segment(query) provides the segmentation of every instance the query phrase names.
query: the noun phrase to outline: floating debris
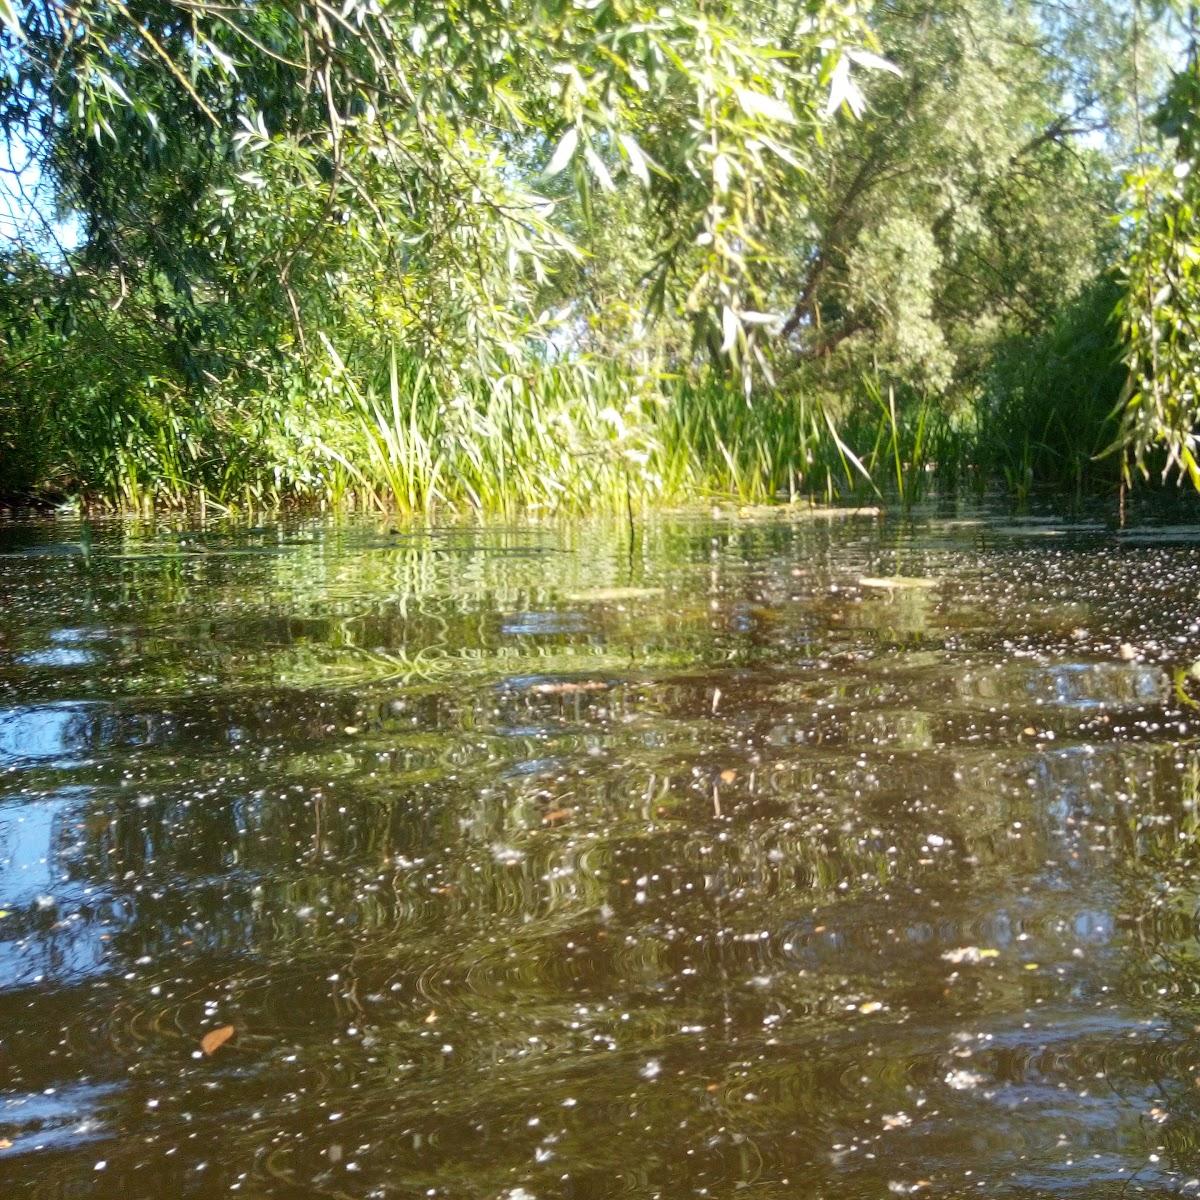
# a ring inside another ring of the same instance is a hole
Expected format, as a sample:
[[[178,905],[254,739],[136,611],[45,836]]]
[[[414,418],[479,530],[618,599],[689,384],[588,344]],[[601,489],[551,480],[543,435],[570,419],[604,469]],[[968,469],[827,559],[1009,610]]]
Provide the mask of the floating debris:
[[[879,590],[931,589],[938,586],[939,581],[931,578],[911,577],[898,575],[887,577],[861,577],[858,581],[859,586]]]
[[[648,598],[662,595],[665,590],[661,587],[639,587],[629,586],[623,587],[615,586],[573,591],[566,593],[564,598],[571,602],[610,602]]]
[[[205,1056],[211,1056],[234,1037],[236,1031],[234,1026],[228,1024],[209,1031],[203,1036],[200,1042],[201,1050]]]
[[[940,957],[944,960],[956,965],[963,964],[976,965],[986,960],[998,958],[1000,953],[996,948],[981,948],[974,946],[966,946],[943,952]]]

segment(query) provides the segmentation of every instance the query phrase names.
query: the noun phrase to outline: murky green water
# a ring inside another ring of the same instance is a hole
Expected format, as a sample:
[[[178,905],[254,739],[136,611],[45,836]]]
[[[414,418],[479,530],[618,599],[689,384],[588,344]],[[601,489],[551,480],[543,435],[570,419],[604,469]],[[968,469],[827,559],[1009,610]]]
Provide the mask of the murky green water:
[[[1186,669],[1200,654],[1200,528],[1157,525],[1119,535],[1102,524],[962,518],[950,520],[660,518],[631,543],[624,525],[411,529],[298,522],[257,530],[97,525],[87,546],[77,525],[0,525],[0,1194],[27,1197],[607,1197],[1168,1196],[1200,1193],[1200,758]]]

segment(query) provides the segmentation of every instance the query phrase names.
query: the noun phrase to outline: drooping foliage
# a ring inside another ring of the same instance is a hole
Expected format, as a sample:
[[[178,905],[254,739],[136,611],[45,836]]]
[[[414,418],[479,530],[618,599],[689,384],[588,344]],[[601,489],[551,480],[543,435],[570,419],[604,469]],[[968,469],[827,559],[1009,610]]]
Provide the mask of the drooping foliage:
[[[712,303],[737,312],[754,284],[748,261],[774,209],[802,194],[803,165],[831,84],[853,97],[850,55],[870,64],[872,55],[853,48],[869,36],[852,3],[759,4],[743,17],[736,5],[659,6],[620,2],[370,4],[278,3],[231,6],[186,0],[160,0],[140,5],[31,3],[7,36],[3,117],[7,136],[30,148],[84,228],[81,267],[113,275],[122,288],[159,288],[183,343],[195,345],[194,322],[288,314],[298,343],[357,314],[380,318],[425,353],[442,353],[466,334],[512,339],[516,323],[530,322],[537,286],[561,260],[579,252],[558,214],[563,197],[534,187],[562,173],[586,208],[593,189],[612,193],[628,178],[645,192],[638,210],[658,249],[647,276],[659,297],[685,293],[693,311]]]
[[[314,369],[336,387],[335,346],[352,370],[396,354],[425,363],[451,396],[475,377],[503,378],[555,353],[555,338],[570,337],[543,307],[549,280],[583,254],[572,222],[593,217],[593,197],[623,197],[655,253],[638,268],[651,310],[675,309],[734,344],[745,341],[742,312],[751,308],[766,231],[784,208],[802,201],[809,153],[823,119],[860,94],[854,76],[878,66],[860,4],[831,0],[741,6],[550,2],[377,4],[267,3],[234,6],[187,0],[68,5],[37,0],[7,13],[0,113],[9,147],[19,146],[78,225],[83,240],[57,266],[60,305],[106,342],[112,314],[162,348],[165,371],[149,371],[142,382],[154,393],[206,391],[279,393],[289,380],[319,391]],[[27,349],[51,362],[63,350],[54,330],[41,327],[44,344]],[[140,390],[124,377],[112,384],[115,397]],[[16,247],[6,285],[21,289]]]
[[[1164,478],[1178,472],[1200,489],[1200,460],[1197,455],[1197,430],[1200,425],[1200,115],[1200,48],[1193,11],[1188,27],[1189,48],[1186,66],[1176,73],[1153,121],[1165,154],[1144,157],[1130,176],[1128,219],[1132,229],[1126,270],[1127,284],[1123,310],[1123,327],[1129,350],[1130,388],[1124,412],[1121,443],[1131,461],[1146,475],[1157,451],[1165,452],[1161,469]]]

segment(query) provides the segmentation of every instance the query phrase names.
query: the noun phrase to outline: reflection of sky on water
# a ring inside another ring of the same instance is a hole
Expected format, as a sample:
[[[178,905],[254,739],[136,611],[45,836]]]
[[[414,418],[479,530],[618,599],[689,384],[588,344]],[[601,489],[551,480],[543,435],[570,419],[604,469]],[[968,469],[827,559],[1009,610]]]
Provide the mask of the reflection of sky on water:
[[[100,655],[95,651],[78,647],[62,646],[20,653],[15,656],[15,661],[24,666],[69,668],[91,665],[100,661]]]
[[[93,798],[90,788],[70,787],[49,793],[0,799],[0,910],[6,914],[0,921],[0,991],[48,981],[78,978],[102,970],[107,952],[102,937],[108,928],[106,890],[77,877],[71,866],[84,844],[82,829]]]
[[[14,1127],[25,1134],[21,1141],[6,1149],[0,1147],[0,1163],[8,1155],[61,1149],[79,1144],[100,1142],[113,1135],[105,1126],[104,1106],[116,1098],[124,1085],[116,1083],[83,1083],[33,1092],[16,1092],[0,1096],[0,1126]]]
[[[3,882],[3,907],[10,907],[30,901],[37,895],[54,895],[62,879],[56,863],[58,844],[62,838],[61,822],[87,802],[87,789],[70,789],[61,793],[0,804],[0,878]]]
[[[586,617],[583,613],[568,611],[529,611],[512,614],[504,617],[501,622],[501,631],[507,635],[531,636],[561,634],[573,634],[587,631],[590,626]]]
[[[88,747],[94,724],[104,707],[91,702],[64,702],[34,706],[0,709],[0,763],[25,759],[51,760],[59,759],[65,762],[82,755]]]
[[[94,640],[102,635],[102,631],[79,627],[63,627],[51,631],[47,639],[56,644],[72,644]]]
[[[1167,688],[1167,677],[1161,668],[1138,664],[1082,662],[1057,662],[1053,663],[1017,662],[997,665],[994,669],[970,672],[961,676],[958,689],[963,699],[993,702],[1016,702],[1032,700],[1037,703],[1078,710],[1094,710],[1135,706],[1161,700]]]
[[[13,660],[16,664],[27,667],[58,668],[68,669],[78,667],[95,665],[101,662],[103,657],[94,645],[110,636],[104,628],[92,629],[81,627],[61,627],[49,631],[44,638],[48,644],[14,652]]]

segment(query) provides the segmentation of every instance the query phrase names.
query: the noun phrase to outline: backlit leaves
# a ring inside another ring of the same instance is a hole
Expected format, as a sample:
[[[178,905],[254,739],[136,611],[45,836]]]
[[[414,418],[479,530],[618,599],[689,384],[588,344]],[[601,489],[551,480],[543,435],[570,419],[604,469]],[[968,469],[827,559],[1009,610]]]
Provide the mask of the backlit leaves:
[[[546,176],[554,176],[565,170],[573,158],[579,142],[579,130],[573,126],[563,135],[545,169]]]
[[[1132,234],[1126,268],[1126,293],[1122,308],[1122,326],[1128,349],[1131,383],[1123,414],[1120,444],[1141,472],[1147,473],[1152,452],[1165,450],[1161,474],[1186,476],[1200,491],[1200,447],[1196,433],[1200,423],[1200,244],[1200,185],[1195,167],[1200,150],[1195,107],[1200,95],[1200,62],[1194,50],[1186,68],[1177,75],[1157,118],[1160,130],[1174,142],[1175,162],[1144,165],[1129,176],[1127,217]]]
[[[202,0],[151,0],[134,15],[123,4],[89,0],[73,5],[29,0],[28,49],[14,51],[24,87],[10,94],[9,122],[61,130],[42,150],[62,207],[78,211],[95,250],[128,271],[158,271],[180,292],[284,317],[302,352],[337,332],[336,304],[448,361],[491,344],[512,360],[527,353],[539,294],[573,256],[582,225],[594,223],[597,200],[631,186],[644,198],[632,207],[653,250],[651,308],[688,311],[700,324],[721,320],[723,308],[758,310],[758,275],[771,254],[769,231],[778,214],[803,203],[802,177],[817,141],[826,89],[861,112],[843,44],[868,71],[889,66],[869,49],[862,5],[836,0],[810,5],[799,24],[792,4],[740,5],[562,2],[473,7],[437,0],[413,14],[353,0],[343,5],[266,3],[236,9]],[[0,0],[0,20],[17,27],[12,0]],[[168,206],[177,229],[162,237]]]
[[[786,102],[750,89],[742,88],[735,88],[735,94],[739,104],[746,115],[752,117],[763,117],[770,121],[794,125],[796,119],[790,105]]]

